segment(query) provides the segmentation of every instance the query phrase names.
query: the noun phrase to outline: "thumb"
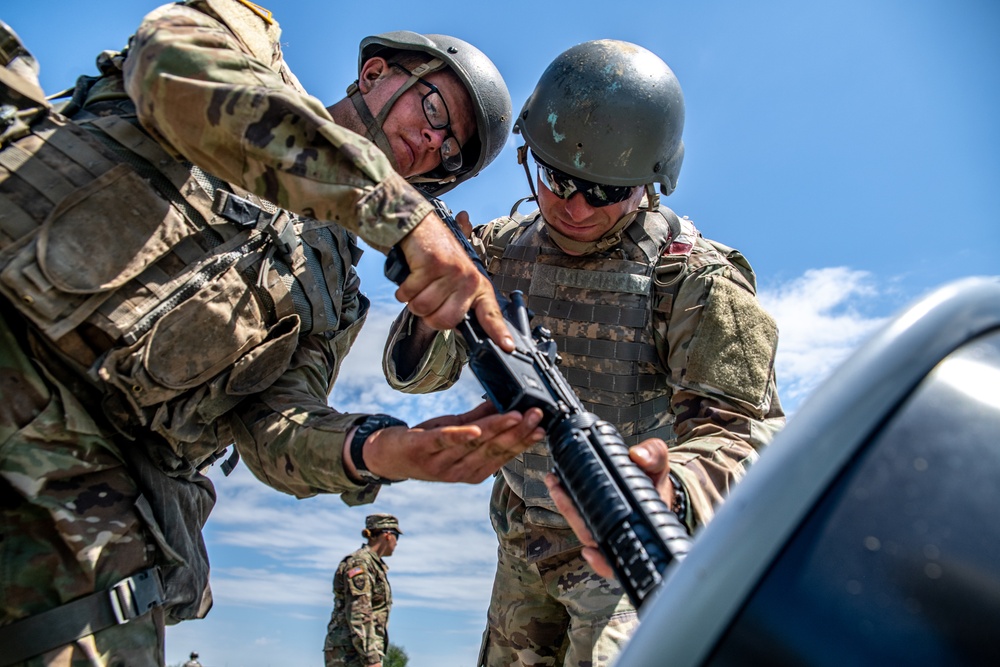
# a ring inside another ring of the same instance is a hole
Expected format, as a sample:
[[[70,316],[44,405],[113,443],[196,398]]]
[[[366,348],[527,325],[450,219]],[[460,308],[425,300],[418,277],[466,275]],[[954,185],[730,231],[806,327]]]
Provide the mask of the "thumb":
[[[662,439],[652,438],[633,446],[630,450],[630,458],[645,472],[650,475],[654,475],[667,472],[669,463],[669,451],[666,443]]]
[[[459,226],[463,234],[466,238],[470,238],[472,233],[472,224],[468,212],[463,210],[458,213],[455,217],[455,219]]]

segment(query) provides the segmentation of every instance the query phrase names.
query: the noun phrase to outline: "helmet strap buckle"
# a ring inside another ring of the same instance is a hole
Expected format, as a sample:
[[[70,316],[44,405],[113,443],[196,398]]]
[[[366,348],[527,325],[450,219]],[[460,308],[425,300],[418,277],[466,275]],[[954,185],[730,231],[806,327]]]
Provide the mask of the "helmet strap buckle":
[[[650,183],[645,185],[645,192],[647,200],[647,210],[652,211],[658,211],[660,203],[660,196],[655,187],[655,184]]]

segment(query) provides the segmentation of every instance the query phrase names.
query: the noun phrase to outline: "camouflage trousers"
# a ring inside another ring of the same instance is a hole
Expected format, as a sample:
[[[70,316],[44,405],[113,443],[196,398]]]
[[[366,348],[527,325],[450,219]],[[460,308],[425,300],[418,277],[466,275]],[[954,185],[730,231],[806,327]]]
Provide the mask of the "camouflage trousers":
[[[333,649],[328,649],[324,650],[324,667],[368,667],[369,663],[352,648],[346,647],[340,647]]]
[[[637,615],[620,589],[592,571],[577,551],[532,564],[505,555],[501,549],[488,617],[488,625],[479,663],[482,667],[597,667],[609,665],[622,649],[638,623]]]
[[[503,475],[497,475],[490,501],[490,518],[500,544],[497,550],[497,569],[483,643],[478,663],[479,667],[603,667],[615,659],[639,623],[635,610],[617,582],[598,576],[581,556],[579,543],[561,520],[555,521],[525,504],[505,481]],[[528,552],[537,554],[538,558],[528,561]]]
[[[106,590],[120,580],[153,565],[154,547],[134,506],[139,493],[116,448],[70,392],[35,363],[15,335],[16,316],[8,316],[0,308],[0,627],[95,592]],[[132,621],[94,633],[18,664],[23,667],[163,667],[163,615],[156,609]]]

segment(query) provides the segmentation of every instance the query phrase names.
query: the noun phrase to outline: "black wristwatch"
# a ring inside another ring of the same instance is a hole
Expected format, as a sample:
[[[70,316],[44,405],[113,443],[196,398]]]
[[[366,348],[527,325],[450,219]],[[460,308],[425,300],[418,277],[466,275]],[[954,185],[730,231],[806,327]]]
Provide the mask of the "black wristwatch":
[[[363,452],[364,445],[368,437],[375,432],[381,429],[393,426],[408,426],[405,421],[383,414],[376,414],[368,417],[357,427],[349,448],[351,459],[356,469],[358,477],[367,484],[391,484],[394,480],[387,479],[376,475],[370,471],[364,461]]]

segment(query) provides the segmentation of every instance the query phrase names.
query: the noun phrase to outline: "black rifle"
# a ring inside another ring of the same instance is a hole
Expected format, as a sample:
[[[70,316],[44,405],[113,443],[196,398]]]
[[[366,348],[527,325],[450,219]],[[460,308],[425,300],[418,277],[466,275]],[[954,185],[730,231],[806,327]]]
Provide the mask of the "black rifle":
[[[662,500],[649,477],[629,458],[628,450],[616,426],[587,411],[557,367],[558,353],[549,331],[542,327],[529,330],[530,315],[521,292],[515,290],[508,298],[496,293],[516,349],[511,353],[505,352],[486,336],[472,311],[456,328],[469,344],[469,365],[498,412],[521,411],[537,406],[543,413],[541,425],[546,431],[556,473],[637,610],[662,581],[663,572],[672,561],[681,559],[691,547],[686,529]],[[440,217],[446,222],[484,276],[490,277],[477,254],[442,201],[429,197]],[[400,248],[394,247],[387,256],[384,274],[398,286],[410,273]]]

